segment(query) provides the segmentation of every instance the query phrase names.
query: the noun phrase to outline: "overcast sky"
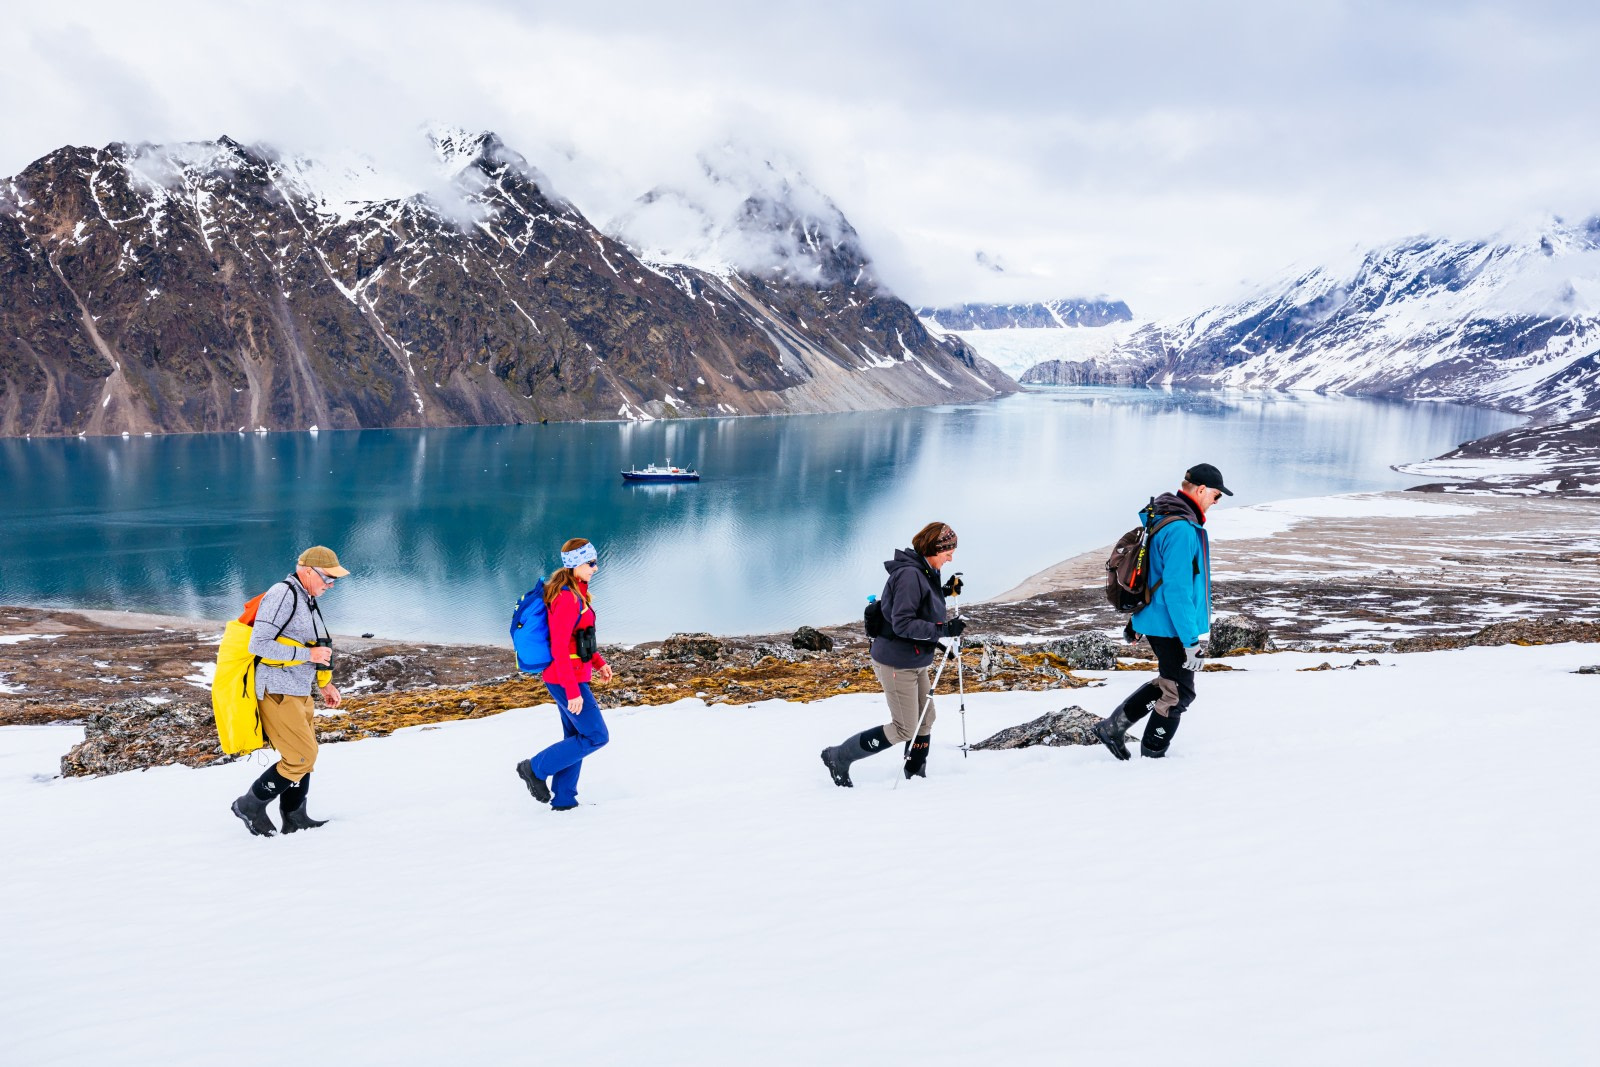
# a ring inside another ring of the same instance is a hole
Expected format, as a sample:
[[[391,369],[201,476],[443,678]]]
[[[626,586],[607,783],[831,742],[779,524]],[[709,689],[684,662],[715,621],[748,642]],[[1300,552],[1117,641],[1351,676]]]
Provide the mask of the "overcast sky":
[[[1123,3],[874,3],[810,0],[803,4],[614,2],[594,5],[499,2],[60,3],[6,15],[6,62],[0,69],[0,173],[13,174],[62,144],[211,139],[223,133],[313,155],[355,151],[371,156],[399,187],[427,184],[421,125],[437,121],[496,130],[599,223],[650,187],[687,171],[701,148],[732,141],[792,159],[854,222],[891,287],[913,302],[1112,294],[1144,317],[1191,311],[1285,270],[1415,232],[1481,236],[1552,213],[1578,219],[1600,212],[1600,95],[1592,69],[1600,50],[1600,6],[1592,3]],[[980,250],[1007,269],[1000,275],[977,264]]]

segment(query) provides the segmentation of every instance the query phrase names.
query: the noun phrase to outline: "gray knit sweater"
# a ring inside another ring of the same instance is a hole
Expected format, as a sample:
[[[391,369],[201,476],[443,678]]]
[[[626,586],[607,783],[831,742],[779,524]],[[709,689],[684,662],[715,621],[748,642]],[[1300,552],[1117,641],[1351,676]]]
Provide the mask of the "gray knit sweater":
[[[284,582],[279,582],[266,592],[260,603],[249,647],[250,654],[267,659],[296,661],[291,667],[258,666],[256,677],[256,695],[258,699],[269,693],[293,696],[309,696],[314,688],[316,668],[307,658],[309,649],[285,646],[274,639],[283,624],[282,636],[309,646],[322,630],[316,625],[313,609],[315,602],[293,574]]]

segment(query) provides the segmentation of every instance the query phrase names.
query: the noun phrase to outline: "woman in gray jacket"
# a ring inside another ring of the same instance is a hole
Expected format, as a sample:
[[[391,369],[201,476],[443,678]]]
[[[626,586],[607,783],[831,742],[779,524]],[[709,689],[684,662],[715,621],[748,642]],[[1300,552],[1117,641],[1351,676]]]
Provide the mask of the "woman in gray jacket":
[[[906,742],[905,777],[924,776],[935,712],[931,698],[930,672],[941,638],[959,636],[966,626],[960,618],[948,619],[944,599],[952,593],[954,579],[941,585],[939,571],[951,562],[957,545],[957,535],[947,524],[936,522],[926,525],[913,539],[911,550],[899,550],[884,565],[888,575],[880,600],[886,631],[872,640],[871,655],[874,671],[889,704],[891,722],[862,732],[820,753],[836,786],[853,787],[849,769],[854,761],[887,749],[892,744]]]

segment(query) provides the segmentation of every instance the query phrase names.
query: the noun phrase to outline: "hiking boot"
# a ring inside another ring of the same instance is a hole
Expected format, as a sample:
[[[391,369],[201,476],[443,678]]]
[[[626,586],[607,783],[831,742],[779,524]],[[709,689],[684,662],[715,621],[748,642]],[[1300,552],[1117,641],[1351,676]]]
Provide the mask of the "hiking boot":
[[[545,781],[534,774],[529,760],[523,760],[518,762],[516,769],[518,775],[523,781],[532,797],[540,803],[550,803],[552,794]],[[570,810],[566,806],[555,810]]]
[[[266,811],[267,801],[258,798],[252,790],[232,802],[231,811],[244,823],[251,834],[257,836],[274,836],[277,831]]]
[[[1092,729],[1095,735],[1118,760],[1127,761],[1131,756],[1125,742],[1125,734],[1131,724],[1120,704],[1111,716],[1096,723]]]
[[[837,745],[822,750],[821,757],[835,784],[841,787],[854,787],[849,772],[850,765],[857,760],[884,750],[888,748],[887,736],[882,726],[863,732]]]
[[[551,805],[551,811],[570,811],[575,809],[580,806],[577,802],[565,805]]]
[[[913,776],[926,778],[926,764],[931,744],[931,735],[920,735],[912,741],[907,743],[905,760],[903,770],[906,779],[910,780]]]

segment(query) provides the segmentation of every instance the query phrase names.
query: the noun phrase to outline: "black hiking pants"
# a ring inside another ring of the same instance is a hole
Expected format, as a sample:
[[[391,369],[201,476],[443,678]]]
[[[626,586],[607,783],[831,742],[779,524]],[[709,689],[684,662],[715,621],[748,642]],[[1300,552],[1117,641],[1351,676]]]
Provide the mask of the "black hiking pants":
[[[1155,713],[1141,737],[1141,751],[1143,755],[1164,756],[1182,716],[1195,699],[1195,672],[1184,669],[1185,647],[1178,638],[1145,635],[1158,661],[1158,677],[1142,686],[1126,699],[1121,708],[1129,722],[1136,722],[1148,714]]]

